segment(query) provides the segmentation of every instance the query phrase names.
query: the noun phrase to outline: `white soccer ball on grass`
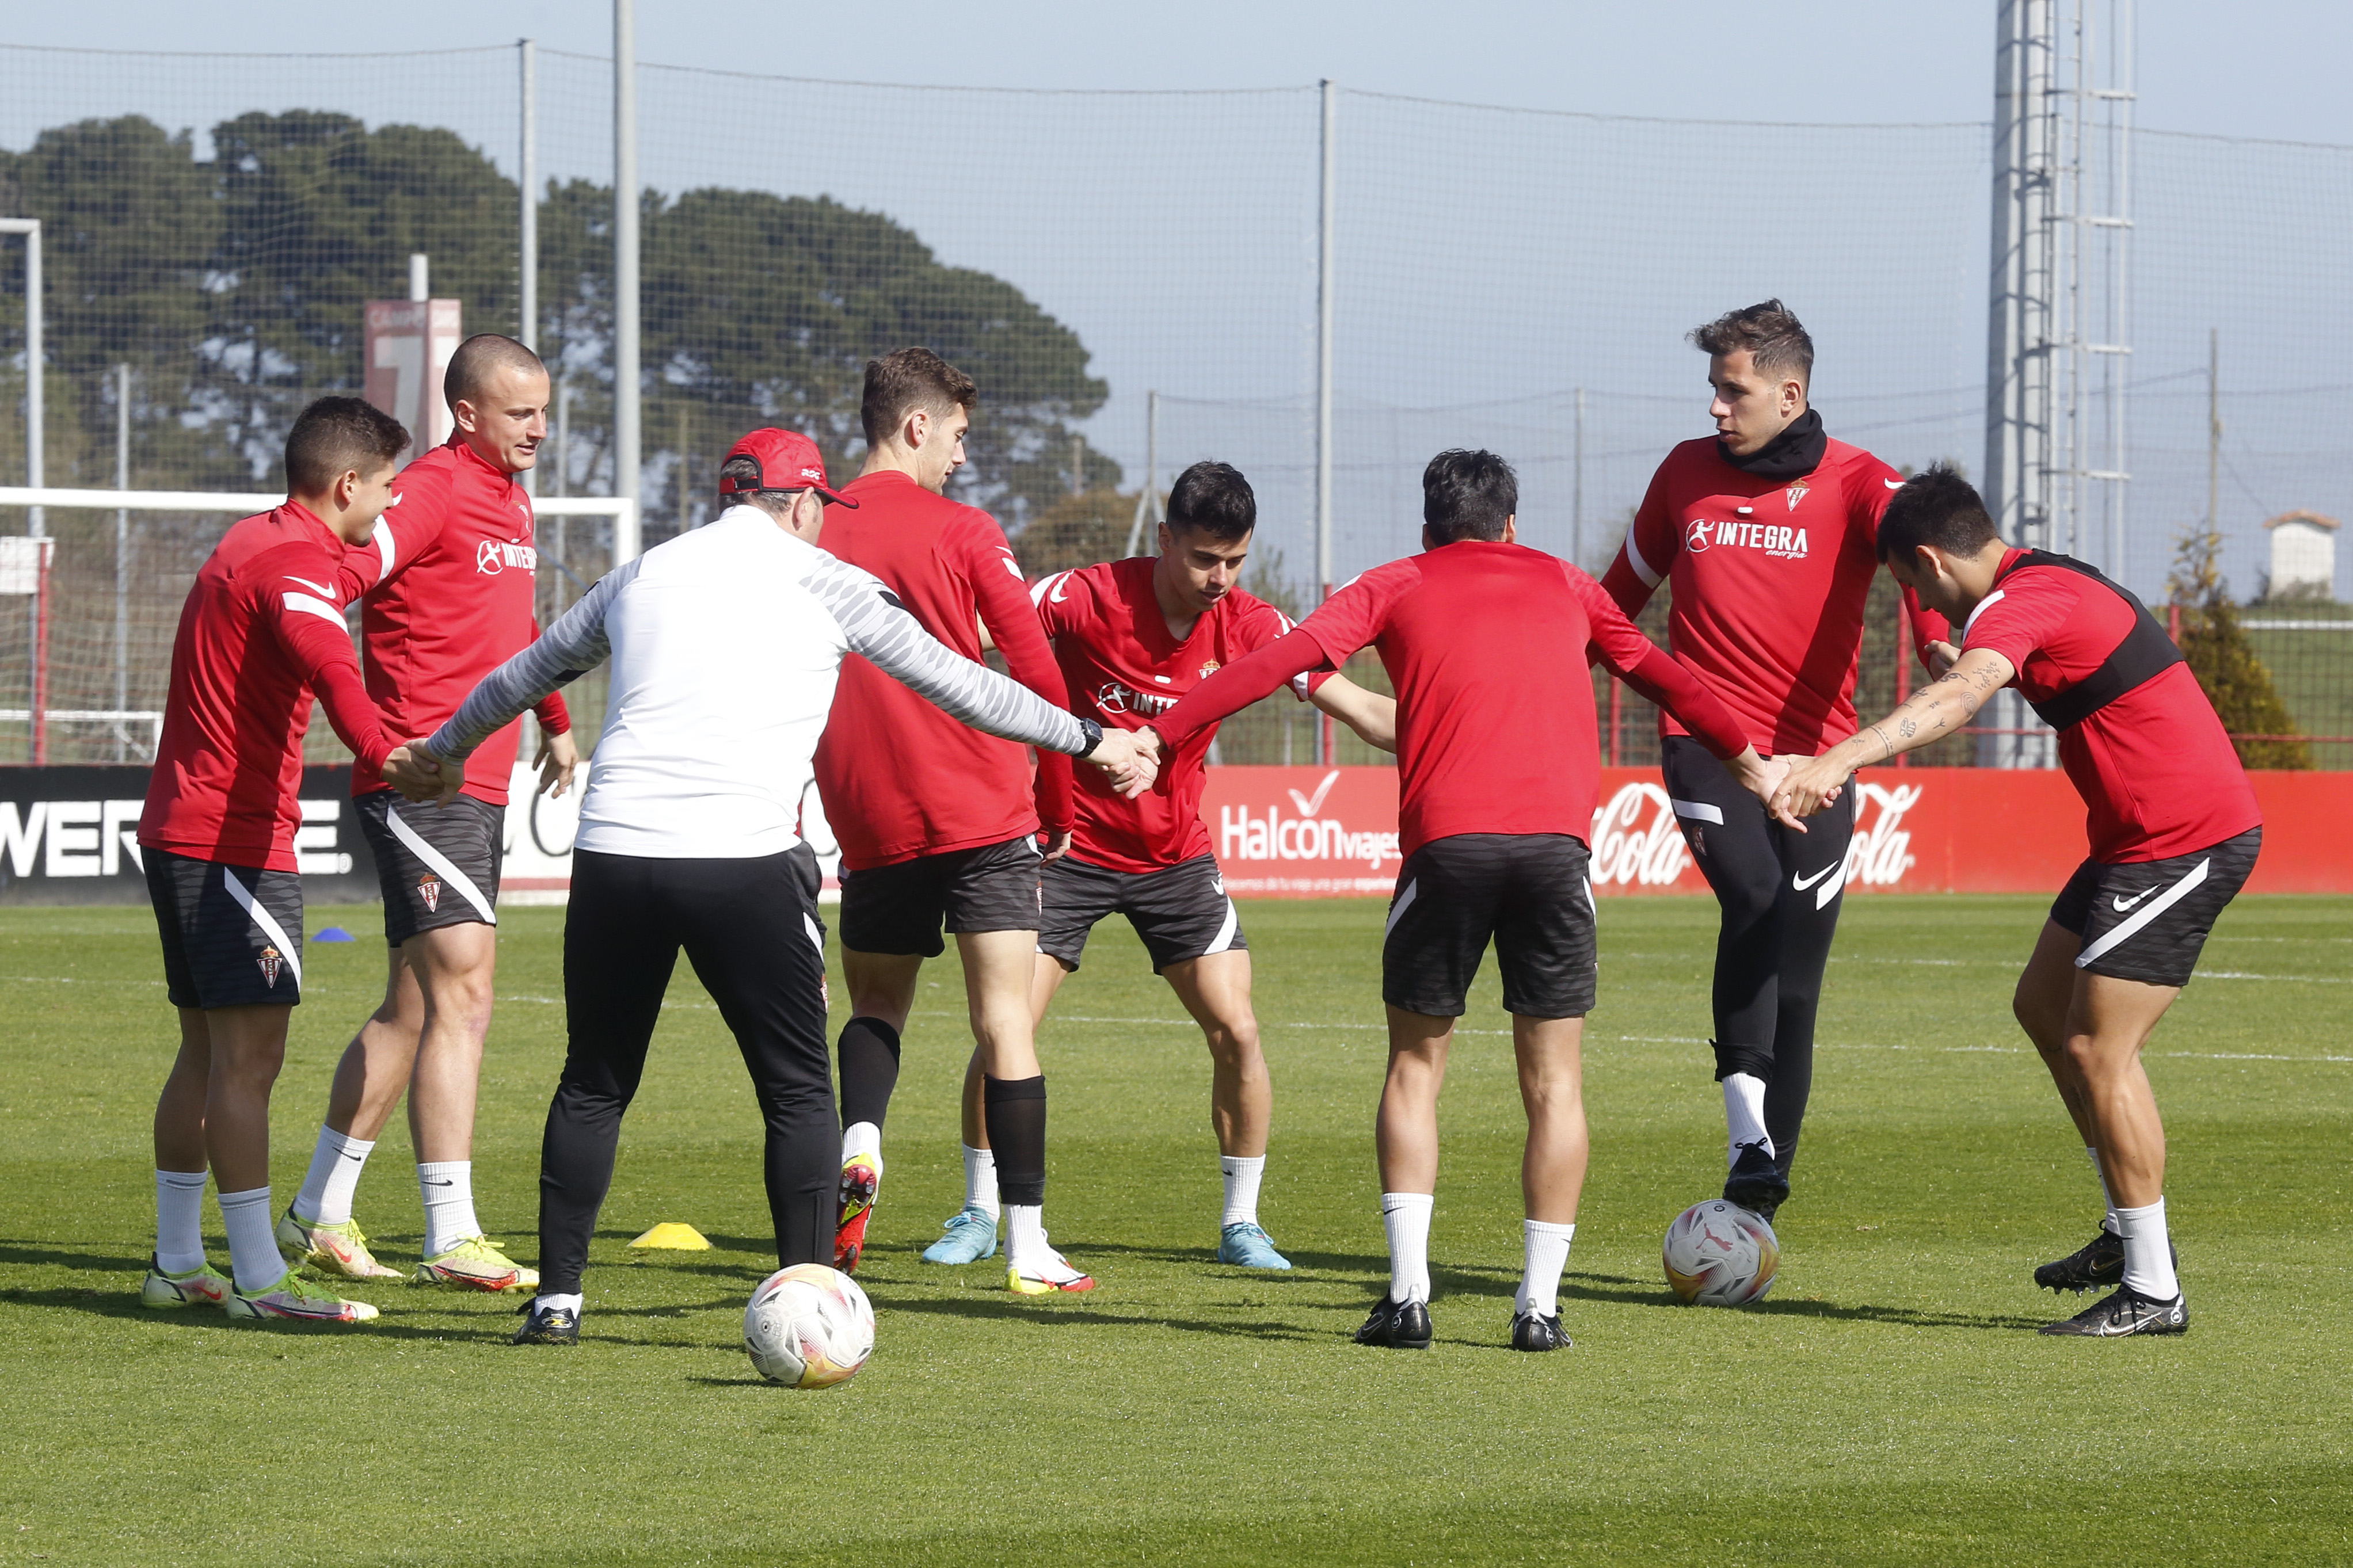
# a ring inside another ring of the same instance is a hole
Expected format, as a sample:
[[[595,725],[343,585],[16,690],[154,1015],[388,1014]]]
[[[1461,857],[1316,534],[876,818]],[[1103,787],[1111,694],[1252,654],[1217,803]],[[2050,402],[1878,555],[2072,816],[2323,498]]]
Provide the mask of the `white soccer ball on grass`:
[[[1683,1302],[1715,1306],[1741,1306],[1763,1300],[1775,1279],[1778,1262],[1778,1237],[1763,1216],[1720,1198],[1693,1205],[1675,1218],[1664,1237],[1662,1258],[1666,1279],[1674,1292]]]
[[[868,1297],[850,1277],[827,1266],[812,1263],[787,1267],[769,1276],[754,1291],[744,1312],[744,1343],[752,1363],[765,1379],[798,1389],[832,1387],[851,1378],[872,1354],[876,1321]]]

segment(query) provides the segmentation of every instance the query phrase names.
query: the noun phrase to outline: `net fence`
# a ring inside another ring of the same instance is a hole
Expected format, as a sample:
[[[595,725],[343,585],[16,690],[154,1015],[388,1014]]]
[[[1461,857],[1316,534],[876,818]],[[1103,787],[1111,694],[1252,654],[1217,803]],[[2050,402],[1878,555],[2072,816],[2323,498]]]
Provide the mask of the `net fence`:
[[[808,430],[839,473],[863,453],[854,415],[863,360],[910,341],[931,343],[976,376],[984,403],[958,494],[997,513],[1032,572],[1121,552],[1145,491],[1205,457],[1240,466],[1261,499],[1252,584],[1298,609],[1319,596],[1314,538],[1323,96],[1315,87],[1210,92],[1011,91],[822,81],[642,66],[644,540],[649,546],[710,516],[717,460],[743,428],[774,421]],[[1594,567],[1607,560],[1664,450],[1706,431],[1704,363],[1682,334],[1728,307],[1778,295],[1808,321],[1819,346],[1813,396],[1832,433],[1905,468],[1946,458],[1975,472],[1982,451],[1990,138],[1985,124],[1760,124],[1533,112],[1341,90],[1335,100],[1333,579],[1417,549],[1420,467],[1444,446],[1492,447],[1520,469],[1524,538]],[[428,255],[433,296],[461,300],[466,330],[519,330],[522,58],[512,47],[348,58],[0,48],[0,214],[40,217],[46,244],[46,482],[111,487],[124,400],[132,487],[268,490],[287,425],[311,396],[359,388],[362,302],[406,296],[409,255]],[[2270,585],[2269,517],[2344,511],[2353,456],[2325,420],[2343,377],[2332,352],[2353,313],[2328,263],[2353,226],[2353,150],[2142,132],[2136,143],[2127,517],[2121,560],[2087,540],[2084,552],[2158,603],[2179,536],[2202,524],[2212,475],[2224,574],[2241,600]],[[557,426],[535,482],[543,495],[612,492],[610,62],[535,51],[539,346],[557,375]],[[47,707],[62,712],[147,712],[161,705],[172,630],[189,576],[229,518],[55,510]],[[2250,631],[2303,731],[2347,735],[2353,638],[2327,632]],[[26,473],[23,247],[0,237],[0,483]],[[543,612],[556,613],[610,560],[608,522],[544,520]],[[1312,716],[1279,700],[1228,728],[1225,761],[1307,760]],[[37,646],[28,597],[0,595],[0,712],[28,711]],[[137,721],[61,723],[53,761],[142,754]],[[1863,700],[1896,689],[1892,611],[1866,638]],[[1629,694],[1619,702],[1623,760],[1648,760],[1648,716]],[[30,724],[0,717],[0,761],[26,756]],[[2208,358],[2218,342],[2222,439],[2210,441]],[[2266,604],[2249,621],[2329,618]],[[2320,745],[2320,766],[2353,763],[2353,746]]]

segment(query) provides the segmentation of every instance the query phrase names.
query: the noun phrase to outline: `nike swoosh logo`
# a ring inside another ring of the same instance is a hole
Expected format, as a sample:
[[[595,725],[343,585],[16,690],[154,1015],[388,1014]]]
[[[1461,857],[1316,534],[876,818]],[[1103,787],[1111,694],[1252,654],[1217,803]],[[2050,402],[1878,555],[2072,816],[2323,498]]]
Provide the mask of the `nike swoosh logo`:
[[[332,601],[336,597],[334,589],[327,585],[319,584],[292,574],[286,574],[286,580],[292,581],[310,588],[321,595]]]
[[[352,1160],[355,1162],[364,1162],[366,1156],[345,1149],[342,1153],[343,1158]]]
[[[2112,904],[2116,911],[2121,912],[2129,910],[2157,889],[2153,888],[2146,890],[2128,900],[2119,898],[2112,898]]]
[[[1900,489],[1905,481],[1900,479],[1890,479],[1883,478],[1883,485],[1891,489]]]
[[[424,1182],[426,1185],[454,1186],[454,1179],[445,1179],[425,1178]]]
[[[1793,873],[1793,888],[1801,891],[1810,889],[1837,868],[1839,863],[1835,862],[1810,878],[1798,876]]]

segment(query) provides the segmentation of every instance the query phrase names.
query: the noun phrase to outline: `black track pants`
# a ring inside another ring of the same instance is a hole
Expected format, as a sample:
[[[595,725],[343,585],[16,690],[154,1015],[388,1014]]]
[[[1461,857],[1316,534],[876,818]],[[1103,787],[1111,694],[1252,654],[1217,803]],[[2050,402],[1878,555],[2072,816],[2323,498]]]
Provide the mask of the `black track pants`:
[[[1811,1085],[1815,1024],[1822,981],[1841,906],[1856,803],[1852,785],[1834,806],[1807,820],[1802,835],[1778,825],[1704,746],[1687,737],[1662,740],[1662,773],[1686,839],[1723,911],[1712,991],[1718,1079],[1743,1070],[1766,1080],[1765,1119],[1780,1170],[1787,1173],[1794,1159]]]
[[[736,859],[665,859],[575,852],[565,943],[565,982],[569,1026],[568,1054],[545,1125],[541,1181],[540,1257],[543,1293],[576,1293],[598,1211],[610,1184],[622,1116],[639,1085],[649,1042],[681,946],[733,1032],[753,1080],[765,1127],[765,1176],[780,1263],[831,1262],[840,1144],[827,1040],[821,933],[808,890],[787,855]]]

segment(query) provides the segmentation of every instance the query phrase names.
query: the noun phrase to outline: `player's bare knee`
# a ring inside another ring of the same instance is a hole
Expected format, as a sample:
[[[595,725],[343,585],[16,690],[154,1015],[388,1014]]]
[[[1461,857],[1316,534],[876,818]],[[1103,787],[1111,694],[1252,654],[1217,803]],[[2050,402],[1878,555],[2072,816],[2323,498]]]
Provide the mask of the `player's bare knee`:
[[[1205,1039],[1214,1061],[1221,1067],[1249,1071],[1252,1067],[1263,1071],[1263,1057],[1258,1027],[1252,1020],[1233,1024],[1218,1023],[1204,1027]]]

